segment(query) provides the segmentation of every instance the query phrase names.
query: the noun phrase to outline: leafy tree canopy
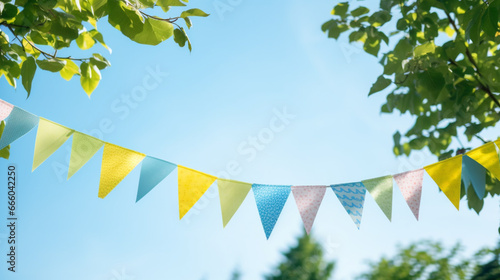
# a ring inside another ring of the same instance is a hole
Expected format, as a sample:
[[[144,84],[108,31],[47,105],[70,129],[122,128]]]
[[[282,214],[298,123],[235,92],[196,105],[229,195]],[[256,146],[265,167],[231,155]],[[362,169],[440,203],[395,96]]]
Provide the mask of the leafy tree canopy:
[[[191,17],[196,16],[205,17],[209,15],[199,9],[188,9],[172,17],[162,17],[151,15],[150,11],[161,8],[163,14],[168,14],[172,6],[184,7],[189,0],[92,0],[88,1],[74,0],[0,0],[0,77],[4,75],[11,86],[16,87],[19,79],[29,96],[31,91],[33,79],[37,69],[60,73],[61,77],[66,80],[70,80],[74,75],[80,76],[80,83],[85,92],[90,96],[97,86],[101,78],[100,71],[110,66],[110,62],[100,53],[95,53],[84,58],[76,58],[71,55],[59,55],[74,42],[81,50],[88,50],[98,43],[110,51],[104,40],[103,34],[98,31],[97,22],[106,16],[108,23],[133,41],[141,44],[156,45],[173,36],[175,42],[181,47],[187,46],[191,51],[191,44],[184,28],[178,24],[181,19],[188,29],[192,26]]]
[[[285,258],[283,262],[278,265],[273,273],[264,278],[268,280],[282,280],[286,279],[303,280],[329,280],[334,267],[334,262],[329,262],[325,260],[323,250],[320,244],[304,232],[302,236],[298,240],[296,246],[291,248],[283,254]]]
[[[464,147],[455,151],[449,147],[454,137],[461,144],[458,133],[465,134],[469,142],[475,137],[485,142],[481,136],[481,132],[496,125],[500,119],[500,70],[500,37],[499,26],[500,0],[380,0],[380,7],[373,11],[366,7],[343,2],[336,5],[331,12],[333,18],[322,25],[322,29],[330,38],[339,39],[342,34],[346,34],[349,42],[362,45],[365,52],[378,58],[383,69],[368,93],[370,95],[383,91],[388,92],[386,102],[380,110],[384,113],[399,113],[412,115],[414,122],[413,126],[401,136],[399,131],[394,134],[394,154],[399,155],[409,155],[412,150],[419,150],[426,147],[441,160],[451,156],[456,153],[462,153],[471,147]],[[469,205],[478,212],[482,209],[483,198],[471,197],[475,192],[467,192]],[[491,195],[500,194],[500,182],[489,177],[487,190]]]

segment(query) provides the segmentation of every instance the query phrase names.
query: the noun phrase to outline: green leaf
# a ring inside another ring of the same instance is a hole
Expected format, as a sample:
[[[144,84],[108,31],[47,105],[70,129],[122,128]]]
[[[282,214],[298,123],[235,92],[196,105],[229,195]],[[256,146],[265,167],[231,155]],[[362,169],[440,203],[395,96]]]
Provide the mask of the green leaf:
[[[381,91],[388,87],[392,82],[391,80],[386,78],[382,75],[380,76],[379,76],[377,80],[372,86],[368,95],[369,96],[373,94]]]
[[[88,32],[82,32],[78,37],[76,40],[76,42],[79,48],[83,50],[86,50],[91,48],[95,43],[95,41],[92,35]]]
[[[435,51],[435,45],[433,41],[432,41],[425,43],[416,47],[415,48],[413,52],[414,57],[419,57],[430,53],[434,53]]]
[[[31,91],[32,81],[34,77],[36,70],[36,63],[34,58],[30,56],[23,63],[21,68],[21,72],[22,82],[23,86],[27,92],[29,97]]]
[[[343,2],[336,5],[331,12],[332,15],[336,15],[341,17],[345,17],[349,7],[349,3],[347,2]]]
[[[468,187],[466,192],[467,196],[468,207],[471,209],[472,209],[478,214],[482,209],[484,205],[484,200],[478,197],[475,191],[472,186],[473,185],[465,186],[466,187]]]
[[[180,18],[185,18],[191,16],[195,16],[206,17],[210,15],[206,13],[199,9],[195,8],[196,9],[190,9],[182,12],[180,16]]]
[[[50,71],[51,72],[58,72],[62,69],[63,69],[67,61],[56,59],[49,58],[51,59],[41,60],[36,60],[37,65],[38,65],[41,69]]]
[[[184,47],[187,40],[187,38],[186,34],[183,30],[179,29],[175,29],[174,32],[174,40],[180,47]]]
[[[89,31],[89,32],[93,39],[95,39],[97,41],[104,47],[110,52],[108,53],[112,53],[112,49],[106,45],[104,41],[103,36],[101,33],[94,29],[94,30]]]
[[[163,21],[155,20],[156,19],[146,18],[142,32],[139,33],[132,39],[136,42],[143,44],[153,45],[157,45],[172,36],[173,32],[173,27],[171,23]]]
[[[358,17],[365,14],[369,13],[370,10],[367,8],[362,6],[360,7],[359,7],[351,11],[351,15],[354,17]]]
[[[14,18],[18,13],[18,9],[16,6],[9,3],[6,3],[3,8],[2,12],[1,13],[1,18],[6,20]]]
[[[164,12],[168,12],[171,5],[172,6],[186,6],[182,1],[178,0],[158,0],[156,4],[161,7]]]
[[[379,11],[377,12],[376,12],[370,16],[369,21],[374,27],[378,27],[381,26],[387,22],[391,20],[392,16],[388,11]]]
[[[192,23],[189,17],[185,17],[184,19],[187,27],[188,27],[188,29],[192,27]]]
[[[482,27],[486,35],[494,39],[498,30],[499,18],[498,12],[500,11],[495,8],[490,6],[486,10],[482,19]]]
[[[101,77],[100,71],[99,70],[96,66],[86,62],[82,62],[80,66],[81,73],[80,82],[82,87],[89,97],[90,97],[92,93],[98,85],[100,81]]]
[[[108,6],[109,12],[108,21],[111,25],[122,32],[126,36],[130,38],[135,41],[134,39],[137,35],[143,31],[144,24],[142,20],[142,17],[138,11],[129,6],[123,2],[118,0],[108,0]]]
[[[61,77],[67,81],[71,80],[71,79],[75,74],[79,74],[79,67],[71,60],[66,60],[66,64],[63,69],[61,69],[60,73]]]
[[[378,53],[380,49],[380,39],[376,37],[371,37],[369,36],[366,40],[363,46],[364,51],[375,56],[376,58],[378,55]]]
[[[107,67],[111,66],[110,62],[105,58],[101,55],[97,53],[94,53],[92,58],[90,58],[90,62],[94,65],[95,65],[101,70]]]
[[[7,159],[9,159],[10,155],[10,145],[0,150],[0,157]],[[3,133],[5,126],[5,122],[3,121],[1,121],[0,126],[0,138]]]

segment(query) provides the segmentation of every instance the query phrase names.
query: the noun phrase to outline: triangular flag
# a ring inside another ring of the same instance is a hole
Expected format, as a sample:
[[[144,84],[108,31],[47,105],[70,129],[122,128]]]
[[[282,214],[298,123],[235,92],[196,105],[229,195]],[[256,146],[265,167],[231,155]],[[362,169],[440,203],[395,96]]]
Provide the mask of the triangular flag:
[[[38,124],[39,118],[36,116],[17,107],[14,107],[12,111],[6,120],[6,125],[4,130],[0,139],[0,150],[11,144],[13,142],[27,133],[32,129]]]
[[[253,184],[252,188],[261,220],[267,238],[268,240],[285,204],[289,195],[292,186],[274,185],[269,185]]]
[[[142,163],[139,183],[136,201],[137,202],[148,193],[177,167],[175,164],[159,159],[148,156],[145,157]]]
[[[214,183],[217,178],[208,174],[182,166],[178,166],[178,188],[179,210],[179,214],[180,220],[186,214],[201,197],[210,186]]]
[[[389,176],[385,176],[362,181],[363,184],[377,203],[388,219],[391,220],[392,212],[393,183],[393,179],[391,175],[387,175]]]
[[[222,179],[218,178],[217,181],[223,222],[223,228],[227,225],[246,197],[252,186],[251,184],[232,180]]]
[[[0,121],[6,119],[10,114],[14,107],[13,105],[2,100],[0,100]]]
[[[474,190],[479,199],[483,199],[485,195],[486,179],[486,170],[483,166],[472,159],[468,155],[464,155],[462,161],[462,180],[464,183],[466,191],[471,183]]]
[[[461,180],[462,160],[462,154],[454,157],[441,161],[425,167],[424,168],[429,175],[435,182],[452,203],[458,210],[460,201]]]
[[[470,151],[465,154],[474,160],[490,171],[491,175],[500,180],[500,162],[496,147],[492,141],[486,144]]]
[[[404,198],[414,215],[417,220],[419,219],[419,210],[421,198],[422,186],[423,182],[424,168],[397,174],[393,176]]]
[[[354,183],[331,185],[332,189],[343,206],[347,212],[350,216],[359,230],[361,221],[364,204],[366,189],[362,182],[356,182]]]
[[[308,235],[309,234],[322,201],[326,190],[327,186],[292,186],[292,191],[306,231]]]
[[[40,118],[36,137],[34,154],[32,170],[33,171],[60,147],[70,137],[73,132],[74,131],[56,123],[50,121],[43,118]]]
[[[104,150],[102,160],[100,180],[98,198],[104,198],[142,161],[145,155],[113,144],[106,143],[104,145]]]
[[[72,146],[69,167],[67,179],[71,178],[81,167],[87,163],[104,144],[101,140],[88,135],[76,131],[73,133]]]

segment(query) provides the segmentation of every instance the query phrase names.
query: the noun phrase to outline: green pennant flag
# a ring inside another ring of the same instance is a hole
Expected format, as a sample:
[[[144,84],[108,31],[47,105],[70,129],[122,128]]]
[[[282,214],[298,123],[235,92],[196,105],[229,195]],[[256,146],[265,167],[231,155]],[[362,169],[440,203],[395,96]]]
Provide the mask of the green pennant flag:
[[[217,179],[217,182],[219,193],[223,223],[224,228],[231,219],[242,203],[251,189],[252,188],[252,184],[231,180],[221,179]]]
[[[93,137],[79,132],[74,132],[73,137],[72,147],[67,180],[68,179],[71,178],[81,167],[87,163],[104,144],[104,142],[99,139]]]
[[[73,132],[74,131],[61,125],[50,121],[40,117],[38,128],[35,145],[33,164],[32,171],[33,171],[42,163],[62,145],[66,142]]]
[[[376,178],[362,181],[363,184],[377,203],[389,220],[391,220],[392,212],[393,183],[393,178],[391,175]]]

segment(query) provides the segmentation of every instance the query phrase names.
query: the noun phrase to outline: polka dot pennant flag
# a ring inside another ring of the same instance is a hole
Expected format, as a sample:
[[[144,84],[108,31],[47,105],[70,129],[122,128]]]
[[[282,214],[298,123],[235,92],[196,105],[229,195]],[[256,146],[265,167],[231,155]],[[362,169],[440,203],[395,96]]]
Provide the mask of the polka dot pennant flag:
[[[6,119],[10,114],[14,107],[13,105],[2,100],[0,100],[0,121]]]
[[[422,186],[423,182],[424,168],[397,174],[393,176],[404,198],[412,212],[417,220],[419,219],[419,211],[421,198]]]
[[[291,186],[287,185],[269,185],[253,184],[252,188],[261,220],[267,238],[268,240],[280,215],[289,195],[291,190]]]
[[[309,234],[326,191],[327,186],[292,186],[292,191],[306,231],[308,235]]]

